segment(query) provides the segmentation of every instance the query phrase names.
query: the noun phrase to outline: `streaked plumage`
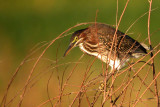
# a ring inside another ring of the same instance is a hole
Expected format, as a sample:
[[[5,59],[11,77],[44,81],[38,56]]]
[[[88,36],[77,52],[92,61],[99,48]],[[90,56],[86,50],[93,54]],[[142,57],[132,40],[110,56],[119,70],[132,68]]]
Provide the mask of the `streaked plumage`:
[[[73,33],[73,34],[70,41],[70,45],[66,52],[64,56],[69,53],[69,52],[73,47],[78,46],[79,46],[82,51],[90,55],[98,57],[101,60],[106,63],[110,63],[108,64],[113,68],[114,67],[119,70],[125,63],[127,61],[132,57],[138,58],[138,57],[146,54],[147,53],[145,48],[137,41],[128,36],[123,33],[119,31],[116,32],[115,41],[114,43],[113,40],[116,29],[108,25],[99,23],[97,23],[92,25],[87,28],[79,30]],[[110,58],[109,55],[110,51],[111,53]],[[112,41],[113,43],[113,48],[112,45]],[[111,49],[112,46],[112,51]]]

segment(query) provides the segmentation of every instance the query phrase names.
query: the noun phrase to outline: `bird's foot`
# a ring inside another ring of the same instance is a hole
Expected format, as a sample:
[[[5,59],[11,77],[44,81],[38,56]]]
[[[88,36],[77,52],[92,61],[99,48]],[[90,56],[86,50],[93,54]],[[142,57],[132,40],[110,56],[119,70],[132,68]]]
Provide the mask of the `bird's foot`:
[[[103,91],[104,93],[104,89],[106,93],[107,91],[107,90],[109,87],[110,83],[107,84],[106,82],[106,86],[104,81],[100,81],[100,83],[99,88],[98,86],[99,91]],[[105,89],[105,87],[106,87],[106,88]]]

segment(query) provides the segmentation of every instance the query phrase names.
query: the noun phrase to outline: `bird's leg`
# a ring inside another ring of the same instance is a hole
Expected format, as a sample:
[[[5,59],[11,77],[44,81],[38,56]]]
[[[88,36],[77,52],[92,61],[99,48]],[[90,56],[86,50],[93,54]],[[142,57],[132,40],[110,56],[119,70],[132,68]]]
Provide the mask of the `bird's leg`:
[[[107,93],[107,89],[110,88],[110,83],[108,83],[108,81],[112,75],[113,75],[119,71],[119,69],[118,69],[113,66],[111,66],[111,68],[108,73],[107,72],[103,81],[100,81],[100,84],[98,88],[100,91],[106,91]]]
[[[111,70],[108,74],[107,72],[107,76],[106,74],[105,77],[103,81],[100,81],[100,84],[98,88],[100,91],[105,91],[106,93],[109,87],[110,89],[109,85],[110,87],[110,83],[108,83],[108,81],[113,74],[114,72],[113,73],[111,68]]]

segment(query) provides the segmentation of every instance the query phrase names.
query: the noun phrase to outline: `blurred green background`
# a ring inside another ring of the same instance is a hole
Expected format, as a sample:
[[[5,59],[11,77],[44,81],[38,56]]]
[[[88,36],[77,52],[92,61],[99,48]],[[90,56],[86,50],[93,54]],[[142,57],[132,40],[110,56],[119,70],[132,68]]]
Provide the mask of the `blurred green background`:
[[[98,9],[97,22],[101,22],[106,23],[112,25],[116,25],[116,6],[117,0],[0,0],[0,101],[7,86],[8,82],[15,71],[17,67],[24,58],[25,56],[29,54],[31,48],[38,43],[45,41],[50,41],[55,38],[61,33],[71,27],[79,23],[88,22],[94,22],[95,20],[96,12]],[[148,11],[149,5],[148,0],[130,0],[120,25],[119,28],[121,31],[125,32],[130,25],[138,18],[146,12]],[[153,46],[156,46],[160,41],[160,0],[153,0],[152,9],[156,9],[151,13],[151,23],[150,27],[151,33],[155,32],[151,38]],[[134,25],[129,31],[128,33],[132,33],[130,37],[136,38],[140,35],[138,40],[142,43],[146,37],[147,39],[147,26],[148,14],[138,20]],[[62,57],[66,48],[69,43],[70,36],[67,36],[58,42],[62,42],[60,48],[61,46],[58,56]],[[47,57],[51,59],[55,59],[55,54],[57,45],[53,45],[50,49]],[[124,7],[127,0],[119,0],[118,19],[119,19]],[[78,49],[74,49],[69,57],[72,55],[73,60],[78,58],[83,53]],[[159,61],[160,57],[158,55],[156,61]],[[144,43],[148,44],[148,40]],[[77,27],[70,32],[73,32]],[[23,75],[25,76],[25,71]]]

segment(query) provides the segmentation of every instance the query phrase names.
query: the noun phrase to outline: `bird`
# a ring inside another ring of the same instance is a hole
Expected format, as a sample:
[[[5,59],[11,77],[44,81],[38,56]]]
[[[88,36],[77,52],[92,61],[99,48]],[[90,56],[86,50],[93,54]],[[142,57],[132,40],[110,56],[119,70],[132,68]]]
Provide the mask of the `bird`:
[[[89,27],[75,31],[72,35],[70,39],[70,43],[67,49],[64,54],[65,57],[74,47],[75,47],[79,46],[80,50],[89,55],[97,57],[99,59],[105,63],[109,64],[109,65],[113,71],[113,69],[120,70],[123,66],[124,68],[125,63],[129,61],[130,58],[138,58],[147,54],[147,49],[145,44],[142,44],[137,41],[126,34],[118,30],[112,26],[107,24],[101,23],[94,23],[96,24],[91,24]]]

